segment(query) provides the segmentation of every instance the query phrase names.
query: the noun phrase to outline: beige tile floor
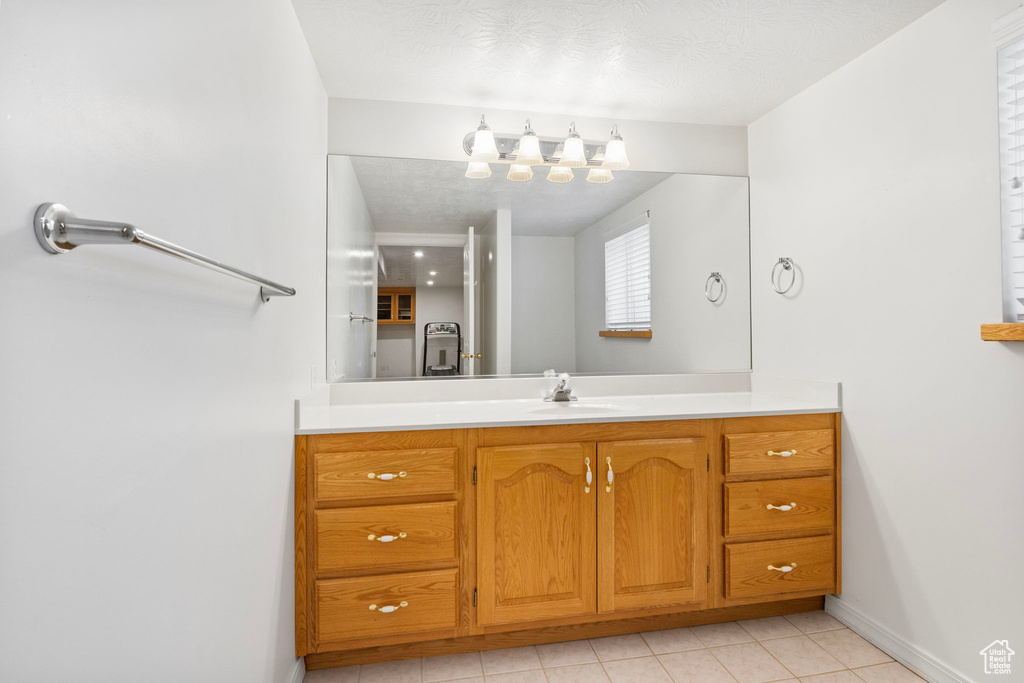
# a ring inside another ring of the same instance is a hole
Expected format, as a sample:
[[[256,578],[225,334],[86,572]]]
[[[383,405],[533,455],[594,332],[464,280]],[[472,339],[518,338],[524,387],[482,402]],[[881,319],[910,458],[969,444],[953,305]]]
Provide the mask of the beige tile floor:
[[[366,665],[308,672],[303,683],[560,683],[796,683],[920,683],[922,679],[827,614],[817,612],[585,640]]]

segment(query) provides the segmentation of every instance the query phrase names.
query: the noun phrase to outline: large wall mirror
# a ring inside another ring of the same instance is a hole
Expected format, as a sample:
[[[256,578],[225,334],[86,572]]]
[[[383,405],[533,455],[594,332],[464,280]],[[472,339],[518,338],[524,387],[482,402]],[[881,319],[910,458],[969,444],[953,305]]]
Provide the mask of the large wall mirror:
[[[587,169],[576,169],[573,182],[547,183],[543,167],[529,182],[507,181],[505,166],[496,165],[490,178],[467,179],[465,162],[332,155],[328,157],[327,372],[330,381],[420,377],[437,378],[541,373],[549,369],[581,374],[721,372],[751,369],[748,178],[631,171],[616,172],[614,182],[587,183]]]

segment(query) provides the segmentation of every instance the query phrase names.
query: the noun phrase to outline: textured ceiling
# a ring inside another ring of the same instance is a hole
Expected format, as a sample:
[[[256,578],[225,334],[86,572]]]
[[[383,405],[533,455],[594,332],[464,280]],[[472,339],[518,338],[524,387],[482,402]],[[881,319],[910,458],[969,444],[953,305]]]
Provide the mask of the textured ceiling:
[[[644,120],[742,125],[749,123],[940,4],[939,0],[292,0],[329,96],[339,97],[446,104]]]
[[[381,272],[377,286],[410,287],[427,287],[427,281],[433,282],[435,287],[463,287],[463,248],[447,247],[380,246],[382,266],[386,272],[386,276]],[[423,257],[416,257],[415,252],[423,252]],[[432,271],[438,274],[431,276]]]
[[[606,185],[585,182],[587,169],[575,169],[575,180],[563,185],[546,181],[547,167],[536,167],[534,179],[524,182],[510,182],[505,177],[509,166],[491,163],[492,175],[486,179],[465,179],[466,162],[369,157],[350,157],[376,232],[462,234],[471,226],[479,227],[486,223],[497,208],[512,209],[512,232],[516,235],[571,236],[588,227],[672,175],[668,173],[633,171],[615,172],[615,179]]]

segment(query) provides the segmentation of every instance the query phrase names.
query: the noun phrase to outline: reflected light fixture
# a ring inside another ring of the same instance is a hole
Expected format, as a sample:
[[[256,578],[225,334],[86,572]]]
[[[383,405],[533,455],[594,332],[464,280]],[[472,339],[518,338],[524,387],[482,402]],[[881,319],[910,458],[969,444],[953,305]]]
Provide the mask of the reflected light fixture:
[[[548,182],[563,183],[571,182],[574,178],[574,174],[571,168],[560,165],[550,167],[550,168],[547,178]]]
[[[559,165],[570,168],[581,168],[587,166],[587,160],[584,145],[580,134],[576,131],[575,122],[571,122],[568,135],[563,144],[563,153],[559,162]]]
[[[483,162],[477,162],[469,161],[468,168],[464,177],[474,179],[481,179],[490,177],[491,171],[488,164]]]
[[[430,280],[429,280],[425,283],[429,286],[430,286],[434,285],[434,281]]]
[[[541,152],[539,139],[531,127],[530,119],[527,119],[525,125],[523,136],[519,139],[519,151],[515,161],[515,165],[528,166],[539,165],[545,163]]]
[[[507,175],[507,179],[511,181],[527,181],[531,180],[534,174],[533,169],[528,165],[512,164]]]
[[[605,147],[604,159],[601,165],[601,169],[616,170],[623,170],[629,168],[629,161],[627,156],[623,139],[618,132],[616,123],[611,130],[610,139]]]
[[[418,258],[420,258],[424,256],[424,252],[420,251],[416,251],[413,255]]]
[[[611,182],[614,178],[612,171],[608,169],[600,168],[591,168],[586,178],[587,182],[601,184]],[[605,157],[604,153],[598,153],[593,158],[594,161],[603,161]]]
[[[429,274],[431,276],[435,276],[439,273],[436,271],[430,271]]]

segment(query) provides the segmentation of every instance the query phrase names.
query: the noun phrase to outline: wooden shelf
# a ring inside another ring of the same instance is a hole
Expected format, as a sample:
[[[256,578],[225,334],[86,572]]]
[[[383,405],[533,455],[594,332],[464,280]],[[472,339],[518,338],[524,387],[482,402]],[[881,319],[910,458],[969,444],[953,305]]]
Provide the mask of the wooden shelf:
[[[981,324],[981,339],[985,341],[1024,341],[1024,323],[998,323],[994,324]]]
[[[652,338],[652,330],[599,330],[599,337],[635,338]]]

